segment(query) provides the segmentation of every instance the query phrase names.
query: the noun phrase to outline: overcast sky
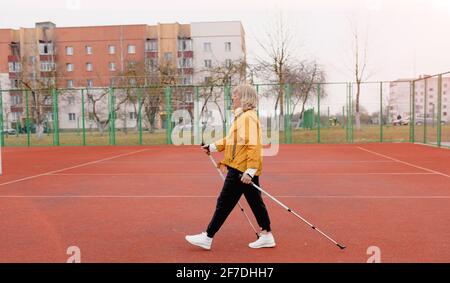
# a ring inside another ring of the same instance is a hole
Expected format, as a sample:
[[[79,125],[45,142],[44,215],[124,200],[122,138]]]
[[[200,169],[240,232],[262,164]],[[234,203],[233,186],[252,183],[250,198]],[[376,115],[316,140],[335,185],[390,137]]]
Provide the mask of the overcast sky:
[[[202,21],[218,21],[241,20],[245,28],[248,54],[250,59],[261,52],[256,42],[257,38],[263,38],[265,30],[276,14],[283,14],[288,26],[295,38],[295,51],[299,59],[314,59],[324,66],[329,81],[349,81],[354,79],[350,70],[352,62],[352,36],[351,21],[360,31],[360,36],[368,41],[368,70],[371,75],[370,80],[391,80],[414,77],[423,74],[434,74],[450,70],[450,0],[230,0],[224,1],[204,0],[41,0],[0,1],[0,28],[33,27],[35,22],[44,21],[53,21],[58,26],[78,26],[127,24],[186,23]]]

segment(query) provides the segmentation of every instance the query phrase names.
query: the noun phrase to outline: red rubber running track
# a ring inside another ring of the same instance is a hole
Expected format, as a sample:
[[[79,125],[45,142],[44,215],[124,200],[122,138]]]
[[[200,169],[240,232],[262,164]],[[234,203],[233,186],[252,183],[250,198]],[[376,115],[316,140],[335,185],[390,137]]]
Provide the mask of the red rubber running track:
[[[421,145],[405,144],[357,144],[351,145],[282,145],[277,156],[265,158],[261,186],[291,208],[347,247],[343,252],[269,199],[265,198],[277,243],[275,249],[253,250],[246,245],[256,239],[253,231],[240,211],[236,208],[215,238],[212,251],[205,251],[189,245],[183,236],[204,231],[213,213],[217,196],[221,189],[222,181],[209,159],[198,147],[155,146],[151,147],[74,147],[3,148],[3,174],[0,178],[0,262],[65,262],[70,257],[66,253],[68,246],[80,247],[82,262],[359,262],[366,262],[369,257],[366,250],[373,245],[381,249],[381,262],[450,262],[450,151]],[[256,223],[246,202],[242,198],[242,202],[252,220]],[[216,161],[220,159],[220,154],[215,154]]]

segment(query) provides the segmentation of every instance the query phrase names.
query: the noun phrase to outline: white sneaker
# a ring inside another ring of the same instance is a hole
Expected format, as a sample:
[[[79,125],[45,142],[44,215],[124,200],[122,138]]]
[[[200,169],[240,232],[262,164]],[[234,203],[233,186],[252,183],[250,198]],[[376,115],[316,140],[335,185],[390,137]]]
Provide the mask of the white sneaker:
[[[206,232],[203,232],[203,233],[195,235],[187,235],[185,238],[190,244],[198,246],[207,250],[210,250],[213,238],[208,237]]]
[[[249,247],[255,249],[262,248],[266,248],[275,247],[276,245],[273,235],[270,232],[266,234],[260,234],[260,236],[258,240],[249,244]]]

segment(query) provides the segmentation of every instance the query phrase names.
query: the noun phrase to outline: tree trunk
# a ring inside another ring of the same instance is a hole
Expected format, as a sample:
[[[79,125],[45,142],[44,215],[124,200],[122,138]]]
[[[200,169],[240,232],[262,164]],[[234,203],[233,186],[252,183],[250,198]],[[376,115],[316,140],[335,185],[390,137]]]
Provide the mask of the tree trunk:
[[[43,131],[44,133],[43,124],[41,123],[37,123],[36,126],[36,137],[39,141],[40,140],[43,138]]]
[[[359,101],[360,95],[360,82],[357,82],[356,102],[355,105],[355,122],[356,130],[361,130],[360,113]]]

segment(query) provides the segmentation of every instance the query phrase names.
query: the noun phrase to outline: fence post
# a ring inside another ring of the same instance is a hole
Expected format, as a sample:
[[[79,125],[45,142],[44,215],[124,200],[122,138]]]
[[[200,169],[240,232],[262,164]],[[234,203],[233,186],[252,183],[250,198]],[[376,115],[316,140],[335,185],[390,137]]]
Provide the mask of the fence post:
[[[285,88],[284,95],[284,105],[285,109],[284,114],[284,126],[285,140],[285,144],[291,144],[292,142],[292,137],[290,121],[291,121],[290,110],[290,101],[291,89],[290,84],[285,84],[284,87]]]
[[[53,135],[53,144],[54,146],[58,146],[60,145],[59,140],[59,124],[58,113],[59,115],[58,106],[58,93],[56,89],[54,88],[52,89],[53,105],[53,130],[54,128]]]
[[[85,122],[85,104],[84,89],[81,89],[82,99],[82,133],[82,145],[85,146],[86,146],[86,139]]]
[[[441,147],[441,137],[442,131],[441,127],[442,127],[441,123],[442,105],[442,75],[439,75],[438,80],[438,94],[437,117],[437,143],[438,147]]]
[[[427,98],[428,94],[427,87],[427,79],[425,79],[425,84],[424,82],[425,87],[424,94],[424,122],[423,120],[424,132],[423,143],[426,144],[427,142],[427,119],[426,121],[427,115]]]
[[[379,132],[380,143],[384,142],[383,141],[383,82],[380,82],[380,134]]]
[[[26,101],[26,125],[25,125],[27,136],[27,146],[29,147],[31,146],[30,133],[29,108],[29,99],[28,90],[25,91]]]
[[[327,110],[327,128],[330,128],[330,108],[328,105]]]
[[[201,135],[203,135],[203,125],[201,125],[200,100],[199,87],[195,85],[195,93],[194,112],[194,144],[199,145],[201,142]]]
[[[320,101],[320,93],[321,89],[320,88],[320,84],[317,84],[317,98],[318,116],[318,122],[317,137],[317,141],[320,145],[321,141],[321,135],[320,137],[321,131],[321,124]]]
[[[348,82],[346,85],[346,117],[345,121],[346,139],[347,144],[349,141],[349,91],[350,87]]]
[[[115,137],[115,105],[114,88],[110,87],[109,90],[109,127],[110,141],[110,145],[114,145],[116,144]]]
[[[138,119],[139,137],[139,145],[141,145],[143,144],[143,140],[142,123],[142,88],[138,88],[137,90],[138,102]]]
[[[353,84],[350,84],[350,123],[350,135],[351,143],[355,142],[354,141],[354,120],[353,99]]]
[[[4,141],[5,143],[4,136],[4,126],[3,109],[3,92],[0,88],[0,136],[1,134],[0,142],[0,146],[3,147],[4,147]],[[0,165],[1,167],[1,163]]]
[[[415,81],[413,80],[414,81],[410,81],[410,108],[410,122],[409,120],[410,126],[410,142],[413,143],[415,142]]]
[[[172,144],[171,134],[172,132],[172,91],[170,86],[165,87],[165,94],[166,114],[166,143],[168,144]]]
[[[225,119],[223,130],[223,136],[225,137],[228,130],[230,126],[231,116],[231,90],[230,85],[226,85],[225,87],[224,85],[224,121]]]

